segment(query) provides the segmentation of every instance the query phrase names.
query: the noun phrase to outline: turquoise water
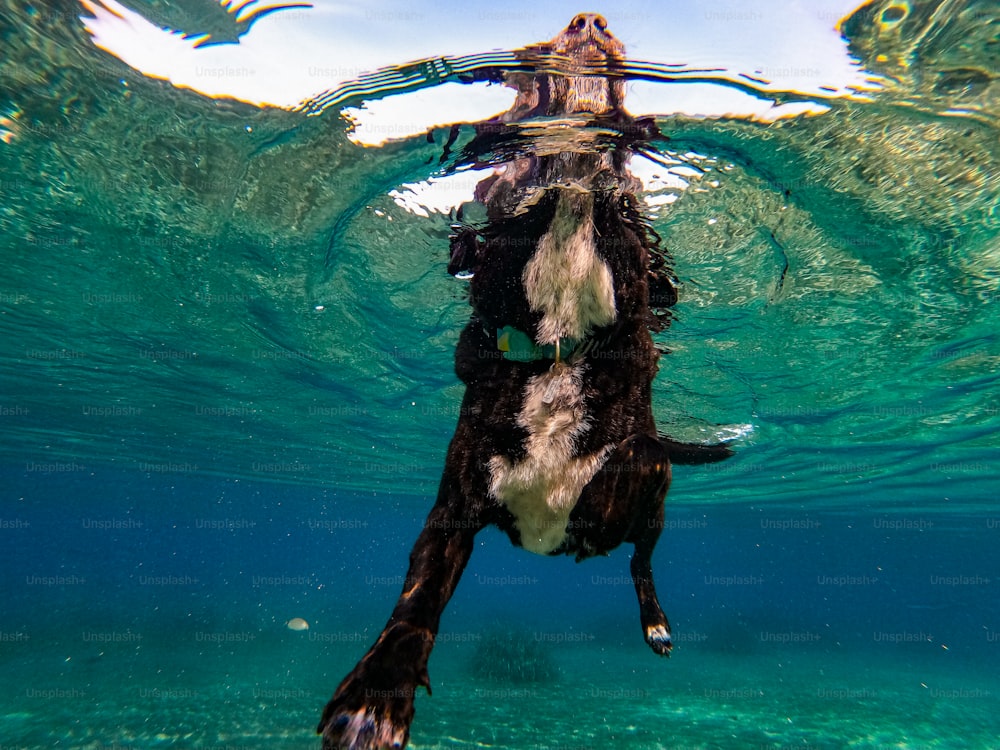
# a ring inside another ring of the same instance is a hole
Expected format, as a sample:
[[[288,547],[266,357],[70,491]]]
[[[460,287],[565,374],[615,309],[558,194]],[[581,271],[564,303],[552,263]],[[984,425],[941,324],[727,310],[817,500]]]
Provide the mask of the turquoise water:
[[[0,610],[0,748],[317,747],[312,730],[331,691],[377,635],[401,586],[407,554],[433,498],[462,392],[451,370],[452,349],[468,315],[463,283],[447,275],[449,215],[407,212],[389,193],[442,174],[447,129],[369,149],[354,144],[334,109],[316,117],[207,98],[143,77],[91,45],[72,9],[0,4],[0,189],[0,417],[2,606]],[[419,696],[411,744],[419,748],[987,748],[1000,746],[998,563],[1000,247],[996,10],[986,3],[915,3],[901,18],[884,3],[861,9],[844,26],[852,51],[883,87],[878,93],[830,102],[826,114],[768,125],[743,118],[662,117],[659,174],[681,176],[689,185],[647,183],[650,220],[673,254],[682,288],[653,400],[661,429],[685,441],[739,434],[736,457],[716,466],[676,468],[665,532],[653,563],[678,645],[670,661],[655,659],[641,640],[625,551],[580,565],[528,555],[487,532],[448,610],[430,666],[434,696]],[[492,657],[507,667],[486,677],[471,666]],[[497,642],[528,657],[493,657]],[[307,632],[285,627],[296,616],[311,623]],[[465,126],[452,153],[473,137]]]

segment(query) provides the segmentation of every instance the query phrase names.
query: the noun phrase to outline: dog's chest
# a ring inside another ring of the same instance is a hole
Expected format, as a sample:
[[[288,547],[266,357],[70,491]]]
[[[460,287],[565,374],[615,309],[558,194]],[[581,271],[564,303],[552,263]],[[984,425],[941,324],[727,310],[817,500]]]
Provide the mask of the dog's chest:
[[[506,506],[514,516],[523,548],[544,555],[557,548],[565,538],[569,517],[583,489],[605,462],[611,445],[591,454],[576,455],[576,441],[591,428],[582,391],[582,380],[586,365],[582,363],[571,365],[562,363],[528,380],[516,423],[528,433],[524,443],[525,456],[515,463],[505,456],[495,455],[489,461],[491,495]]]
[[[540,237],[534,254],[525,266],[522,281],[526,299],[532,311],[542,314],[537,326],[537,340],[539,344],[553,344],[562,337],[581,339],[594,329],[614,322],[616,314],[613,274],[607,263],[599,257],[595,244],[594,194],[578,187],[552,187],[558,192],[555,211],[547,231]]]

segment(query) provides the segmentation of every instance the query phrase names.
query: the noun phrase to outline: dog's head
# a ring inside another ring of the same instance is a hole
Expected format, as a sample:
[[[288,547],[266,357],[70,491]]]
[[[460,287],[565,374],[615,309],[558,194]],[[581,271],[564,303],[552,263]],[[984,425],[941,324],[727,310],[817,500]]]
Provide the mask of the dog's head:
[[[557,116],[584,113],[594,115],[607,115],[622,111],[625,95],[625,82],[623,78],[606,75],[625,59],[625,45],[608,30],[606,19],[598,13],[582,13],[575,16],[567,26],[550,41],[530,48],[531,52],[536,53],[545,70],[531,73],[515,72],[507,75],[505,83],[518,91],[517,101],[503,119],[513,121],[535,116]]]

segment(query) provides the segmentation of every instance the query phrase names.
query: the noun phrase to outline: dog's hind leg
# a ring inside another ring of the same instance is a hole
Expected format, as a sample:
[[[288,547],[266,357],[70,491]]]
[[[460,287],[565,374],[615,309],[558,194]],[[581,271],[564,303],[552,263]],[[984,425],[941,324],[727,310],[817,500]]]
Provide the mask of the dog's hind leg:
[[[641,623],[645,640],[657,654],[668,655],[672,646],[669,623],[658,601],[652,577],[651,561],[653,550],[663,528],[664,520],[663,503],[672,477],[667,447],[658,439],[650,435],[633,435],[624,441],[612,452],[604,466],[585,488],[577,505],[570,517],[569,530],[575,542],[578,560],[591,555],[605,554],[623,542],[634,543],[635,549],[631,562],[631,573],[638,597]]]
[[[324,710],[317,732],[323,734],[323,750],[383,750],[406,747],[414,712],[414,694],[418,686],[430,687],[427,663],[438,629],[441,614],[455,589],[472,552],[474,536],[481,526],[478,518],[470,518],[456,481],[446,471],[435,506],[430,513],[411,553],[409,569],[401,595],[385,628],[374,645],[339,686]]]

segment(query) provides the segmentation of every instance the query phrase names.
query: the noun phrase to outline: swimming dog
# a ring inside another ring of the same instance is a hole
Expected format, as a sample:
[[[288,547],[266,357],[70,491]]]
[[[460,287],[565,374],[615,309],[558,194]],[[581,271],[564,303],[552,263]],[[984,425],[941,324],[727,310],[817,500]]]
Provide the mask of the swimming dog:
[[[592,74],[595,67],[610,68],[624,60],[624,47],[598,14],[579,14],[553,41],[530,49],[559,57],[569,72],[513,72],[504,81],[518,90],[512,109],[479,129],[476,138],[502,154],[504,134],[539,122],[540,133],[527,153],[522,139],[500,171],[477,186],[475,198],[487,208],[484,228],[461,227],[452,238],[450,272],[469,274],[472,315],[456,347],[456,372],[466,389],[436,501],[415,544],[401,596],[379,639],[338,687],[318,726],[325,749],[376,750],[407,745],[417,686],[430,688],[427,664],[442,613],[470,557],[476,533],[490,524],[501,528],[515,545],[542,555],[575,555],[577,560],[608,553],[625,541],[634,545],[631,567],[644,639],[657,655],[670,655],[672,633],[654,588],[650,557],[663,528],[665,498],[671,479],[671,462],[696,463],[719,460],[730,454],[728,447],[680,444],[657,434],[650,398],[659,355],[649,330],[658,326],[650,305],[667,308],[677,299],[671,273],[655,236],[640,217],[634,194],[640,184],[627,170],[630,143],[656,127],[633,119],[624,111],[625,79]]]

